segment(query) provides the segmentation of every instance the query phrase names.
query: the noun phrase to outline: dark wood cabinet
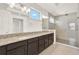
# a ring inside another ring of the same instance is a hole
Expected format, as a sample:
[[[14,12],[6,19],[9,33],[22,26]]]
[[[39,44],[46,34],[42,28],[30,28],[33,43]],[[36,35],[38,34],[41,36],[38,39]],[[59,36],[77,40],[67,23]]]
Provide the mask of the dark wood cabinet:
[[[7,55],[24,55],[25,53],[25,48],[26,46],[25,45],[26,41],[22,41],[18,42],[7,45]]]
[[[27,48],[28,48],[27,39],[25,42],[25,49],[24,47],[25,51],[24,53],[25,53],[26,56],[28,51]]]
[[[0,46],[0,55],[36,55],[40,53],[41,52],[50,45],[54,42],[54,33],[50,33],[52,34],[48,34],[36,37],[29,39],[17,42],[9,44],[4,46]]]
[[[2,46],[1,48],[0,46],[0,55],[6,55],[6,46]]]
[[[53,42],[52,38],[49,38],[49,44],[50,46]]]
[[[25,45],[25,41],[20,41],[18,42],[12,43],[7,45],[7,50],[11,50],[21,46],[24,45]]]
[[[45,41],[44,36],[40,36],[38,42],[39,43],[38,46],[39,48],[38,49],[39,53],[43,51],[45,48],[45,43],[44,39]]]
[[[7,55],[24,55],[25,53],[25,49],[24,51],[25,47],[26,46],[22,46],[20,47],[19,47],[9,51],[7,51]]]
[[[44,36],[45,42],[45,47],[46,49],[49,45],[48,35],[46,35]]]
[[[50,46],[54,41],[54,34],[52,33],[48,35],[49,43]]]
[[[28,42],[28,55],[37,55],[38,53],[38,38],[37,37],[35,38],[29,39]]]

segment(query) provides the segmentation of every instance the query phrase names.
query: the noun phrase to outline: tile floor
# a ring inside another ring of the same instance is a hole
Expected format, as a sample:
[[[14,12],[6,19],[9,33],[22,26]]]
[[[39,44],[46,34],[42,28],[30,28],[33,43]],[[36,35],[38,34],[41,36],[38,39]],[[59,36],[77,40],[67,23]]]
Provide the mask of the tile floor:
[[[79,48],[72,46],[67,45],[62,43],[56,42],[56,43],[53,47],[53,44],[46,49],[41,53],[38,55],[79,55]],[[55,46],[55,47],[54,48],[54,46]]]

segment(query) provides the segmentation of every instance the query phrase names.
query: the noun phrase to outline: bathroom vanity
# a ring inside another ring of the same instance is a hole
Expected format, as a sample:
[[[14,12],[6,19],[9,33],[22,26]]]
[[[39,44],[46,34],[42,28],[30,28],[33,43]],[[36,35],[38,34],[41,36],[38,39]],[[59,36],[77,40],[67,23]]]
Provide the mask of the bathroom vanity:
[[[55,33],[51,31],[47,31],[45,32],[34,33],[32,34],[22,36],[10,37],[11,38],[0,39],[0,55],[37,55],[42,52],[42,51],[48,47],[52,44],[53,44],[55,39],[54,40],[55,36]]]

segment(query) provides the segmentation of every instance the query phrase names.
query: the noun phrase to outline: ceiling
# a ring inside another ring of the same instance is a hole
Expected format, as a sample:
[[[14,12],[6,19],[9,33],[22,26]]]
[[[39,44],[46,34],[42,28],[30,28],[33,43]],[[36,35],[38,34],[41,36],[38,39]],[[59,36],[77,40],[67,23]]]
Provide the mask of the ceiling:
[[[41,6],[43,8],[49,12],[53,15],[56,16],[66,14],[77,12],[78,12],[78,6],[79,4],[77,3],[38,3],[37,5]]]
[[[78,12],[79,9],[79,4],[78,3],[20,3],[20,5],[17,4],[16,8],[19,10],[21,6],[23,5],[27,7],[27,10],[29,7],[34,7],[41,10],[41,9],[44,9],[45,11],[47,11],[53,15],[54,15],[54,16],[63,15],[63,14],[69,14],[70,13]],[[5,7],[8,7],[7,4],[5,4],[4,3],[2,4],[0,3],[0,7],[4,7],[5,8]],[[43,11],[43,10],[42,11]]]

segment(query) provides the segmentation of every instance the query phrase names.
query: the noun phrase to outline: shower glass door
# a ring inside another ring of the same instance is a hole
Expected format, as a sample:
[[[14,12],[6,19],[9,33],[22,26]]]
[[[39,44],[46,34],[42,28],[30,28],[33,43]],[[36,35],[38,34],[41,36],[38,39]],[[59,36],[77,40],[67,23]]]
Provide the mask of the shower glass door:
[[[73,46],[79,47],[79,20],[71,20],[69,21],[68,22],[68,34],[69,44]]]

